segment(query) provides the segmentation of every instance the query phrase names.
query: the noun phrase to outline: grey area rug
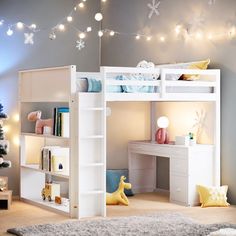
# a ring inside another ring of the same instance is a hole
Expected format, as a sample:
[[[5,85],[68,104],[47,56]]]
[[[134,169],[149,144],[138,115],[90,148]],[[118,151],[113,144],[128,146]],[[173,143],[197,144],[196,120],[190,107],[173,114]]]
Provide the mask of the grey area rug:
[[[187,217],[177,213],[163,213],[159,214],[142,216],[135,216],[118,218],[94,220],[74,221],[58,224],[47,224],[8,229],[7,233],[10,233],[21,236],[85,236],[114,236],[118,235],[121,236],[125,235],[132,236],[140,235],[163,236],[204,236],[209,234],[222,228],[236,228],[236,225],[228,224],[213,224],[209,225],[199,224]]]

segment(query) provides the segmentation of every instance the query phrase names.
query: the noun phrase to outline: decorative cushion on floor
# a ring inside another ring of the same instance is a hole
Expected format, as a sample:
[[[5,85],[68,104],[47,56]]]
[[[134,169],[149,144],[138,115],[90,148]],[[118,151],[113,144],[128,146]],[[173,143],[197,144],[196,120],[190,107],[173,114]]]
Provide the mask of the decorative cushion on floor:
[[[126,177],[126,182],[129,182],[128,173],[128,169],[119,169],[121,170],[115,169],[108,169],[106,173],[106,192],[111,193],[112,193],[117,190],[120,180],[121,175]],[[134,195],[131,189],[125,189],[124,193],[125,191],[126,196],[132,196]]]
[[[202,203],[201,207],[218,206],[226,207],[230,204],[227,202],[227,194],[228,186],[214,187],[208,187],[200,185],[198,185],[197,188],[200,198],[200,202]]]

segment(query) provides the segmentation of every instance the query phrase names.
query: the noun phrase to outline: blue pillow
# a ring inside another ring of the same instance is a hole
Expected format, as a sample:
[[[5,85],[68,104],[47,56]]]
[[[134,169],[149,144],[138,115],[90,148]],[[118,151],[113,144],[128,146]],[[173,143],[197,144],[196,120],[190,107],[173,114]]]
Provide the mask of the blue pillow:
[[[120,169],[122,170],[114,169],[109,169],[111,170],[107,170],[106,175],[106,191],[109,193],[111,193],[117,190],[118,186],[119,186],[120,178],[122,175],[126,177],[126,178],[125,182],[129,182],[128,173],[128,169]],[[124,192],[125,192],[126,196],[134,196],[134,195],[131,189],[127,190],[126,188]]]

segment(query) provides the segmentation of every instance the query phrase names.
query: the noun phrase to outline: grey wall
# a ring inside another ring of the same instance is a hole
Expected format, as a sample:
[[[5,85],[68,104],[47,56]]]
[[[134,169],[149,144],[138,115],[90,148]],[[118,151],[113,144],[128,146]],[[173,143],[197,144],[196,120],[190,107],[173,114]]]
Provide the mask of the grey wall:
[[[139,61],[144,59],[152,61],[156,63],[167,63],[198,60],[198,59],[211,58],[211,68],[221,68],[222,78],[222,131],[221,135],[222,141],[222,150],[221,154],[222,162],[222,184],[229,184],[229,198],[232,203],[236,203],[236,174],[235,170],[236,162],[235,154],[236,150],[234,117],[236,113],[234,104],[236,97],[235,93],[236,79],[235,54],[236,50],[236,38],[230,40],[226,38],[211,41],[204,39],[201,41],[192,40],[188,41],[178,40],[174,34],[174,29],[175,25],[182,22],[187,23],[201,14],[205,20],[202,29],[210,31],[227,32],[228,26],[232,21],[236,25],[235,11],[236,7],[236,1],[232,0],[216,1],[215,5],[211,6],[208,5],[208,0],[162,0],[159,10],[160,12],[160,17],[153,17],[150,21],[147,17],[148,14],[147,3],[153,1],[145,0],[109,0],[103,8],[104,15],[103,28],[109,28],[126,33],[135,32],[141,30],[140,33],[152,34],[157,36],[164,32],[168,38],[166,42],[162,44],[156,38],[149,42],[143,40],[137,41],[133,38],[125,35],[120,35],[113,38],[104,37],[102,44],[102,65],[123,66],[135,66]]]
[[[59,66],[72,64],[77,66],[80,71],[97,71],[99,67],[100,54],[99,53],[99,40],[97,36],[97,31],[100,24],[94,21],[94,15],[100,8],[100,0],[87,1],[87,8],[74,15],[74,26],[83,30],[88,26],[92,26],[94,30],[89,36],[86,41],[86,49],[79,51],[75,48],[75,42],[78,38],[76,33],[70,28],[63,33],[59,33],[56,40],[52,41],[48,39],[49,30],[43,30],[35,34],[34,45],[24,45],[24,37],[22,32],[16,31],[12,37],[6,36],[7,26],[0,27],[0,102],[5,106],[5,110],[11,118],[6,122],[12,128],[7,135],[11,145],[10,152],[6,158],[12,160],[12,168],[8,169],[0,170],[0,175],[4,175],[9,176],[9,188],[13,190],[15,195],[19,195],[19,154],[18,146],[13,143],[14,137],[18,135],[19,131],[18,126],[18,122],[14,121],[14,116],[17,112],[18,71],[24,69]],[[70,12],[76,1],[72,0],[39,0],[23,0],[19,1],[15,0],[0,0],[0,17],[10,20],[10,24],[18,21],[22,21],[29,24],[34,23],[38,24],[43,29],[47,29],[54,26],[60,20]]]

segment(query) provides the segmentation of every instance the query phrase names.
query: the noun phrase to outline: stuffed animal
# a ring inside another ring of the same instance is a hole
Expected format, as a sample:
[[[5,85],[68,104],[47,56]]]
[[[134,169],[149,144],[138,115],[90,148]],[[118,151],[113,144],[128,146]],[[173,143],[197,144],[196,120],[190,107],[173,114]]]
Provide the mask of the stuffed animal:
[[[40,110],[38,111],[34,111],[29,113],[27,118],[28,118],[29,121],[36,121],[35,128],[35,133],[38,134],[43,134],[43,128],[46,126],[51,128],[51,133],[49,134],[52,134],[53,128],[53,119],[41,119],[42,112]]]
[[[131,185],[130,183],[126,183],[123,181],[127,179],[126,178],[125,176],[121,176],[120,179],[119,187],[118,188],[115,192],[111,193],[106,193],[106,204],[109,205],[117,205],[122,204],[127,206],[129,205],[129,201],[124,192],[124,189],[131,189]]]

